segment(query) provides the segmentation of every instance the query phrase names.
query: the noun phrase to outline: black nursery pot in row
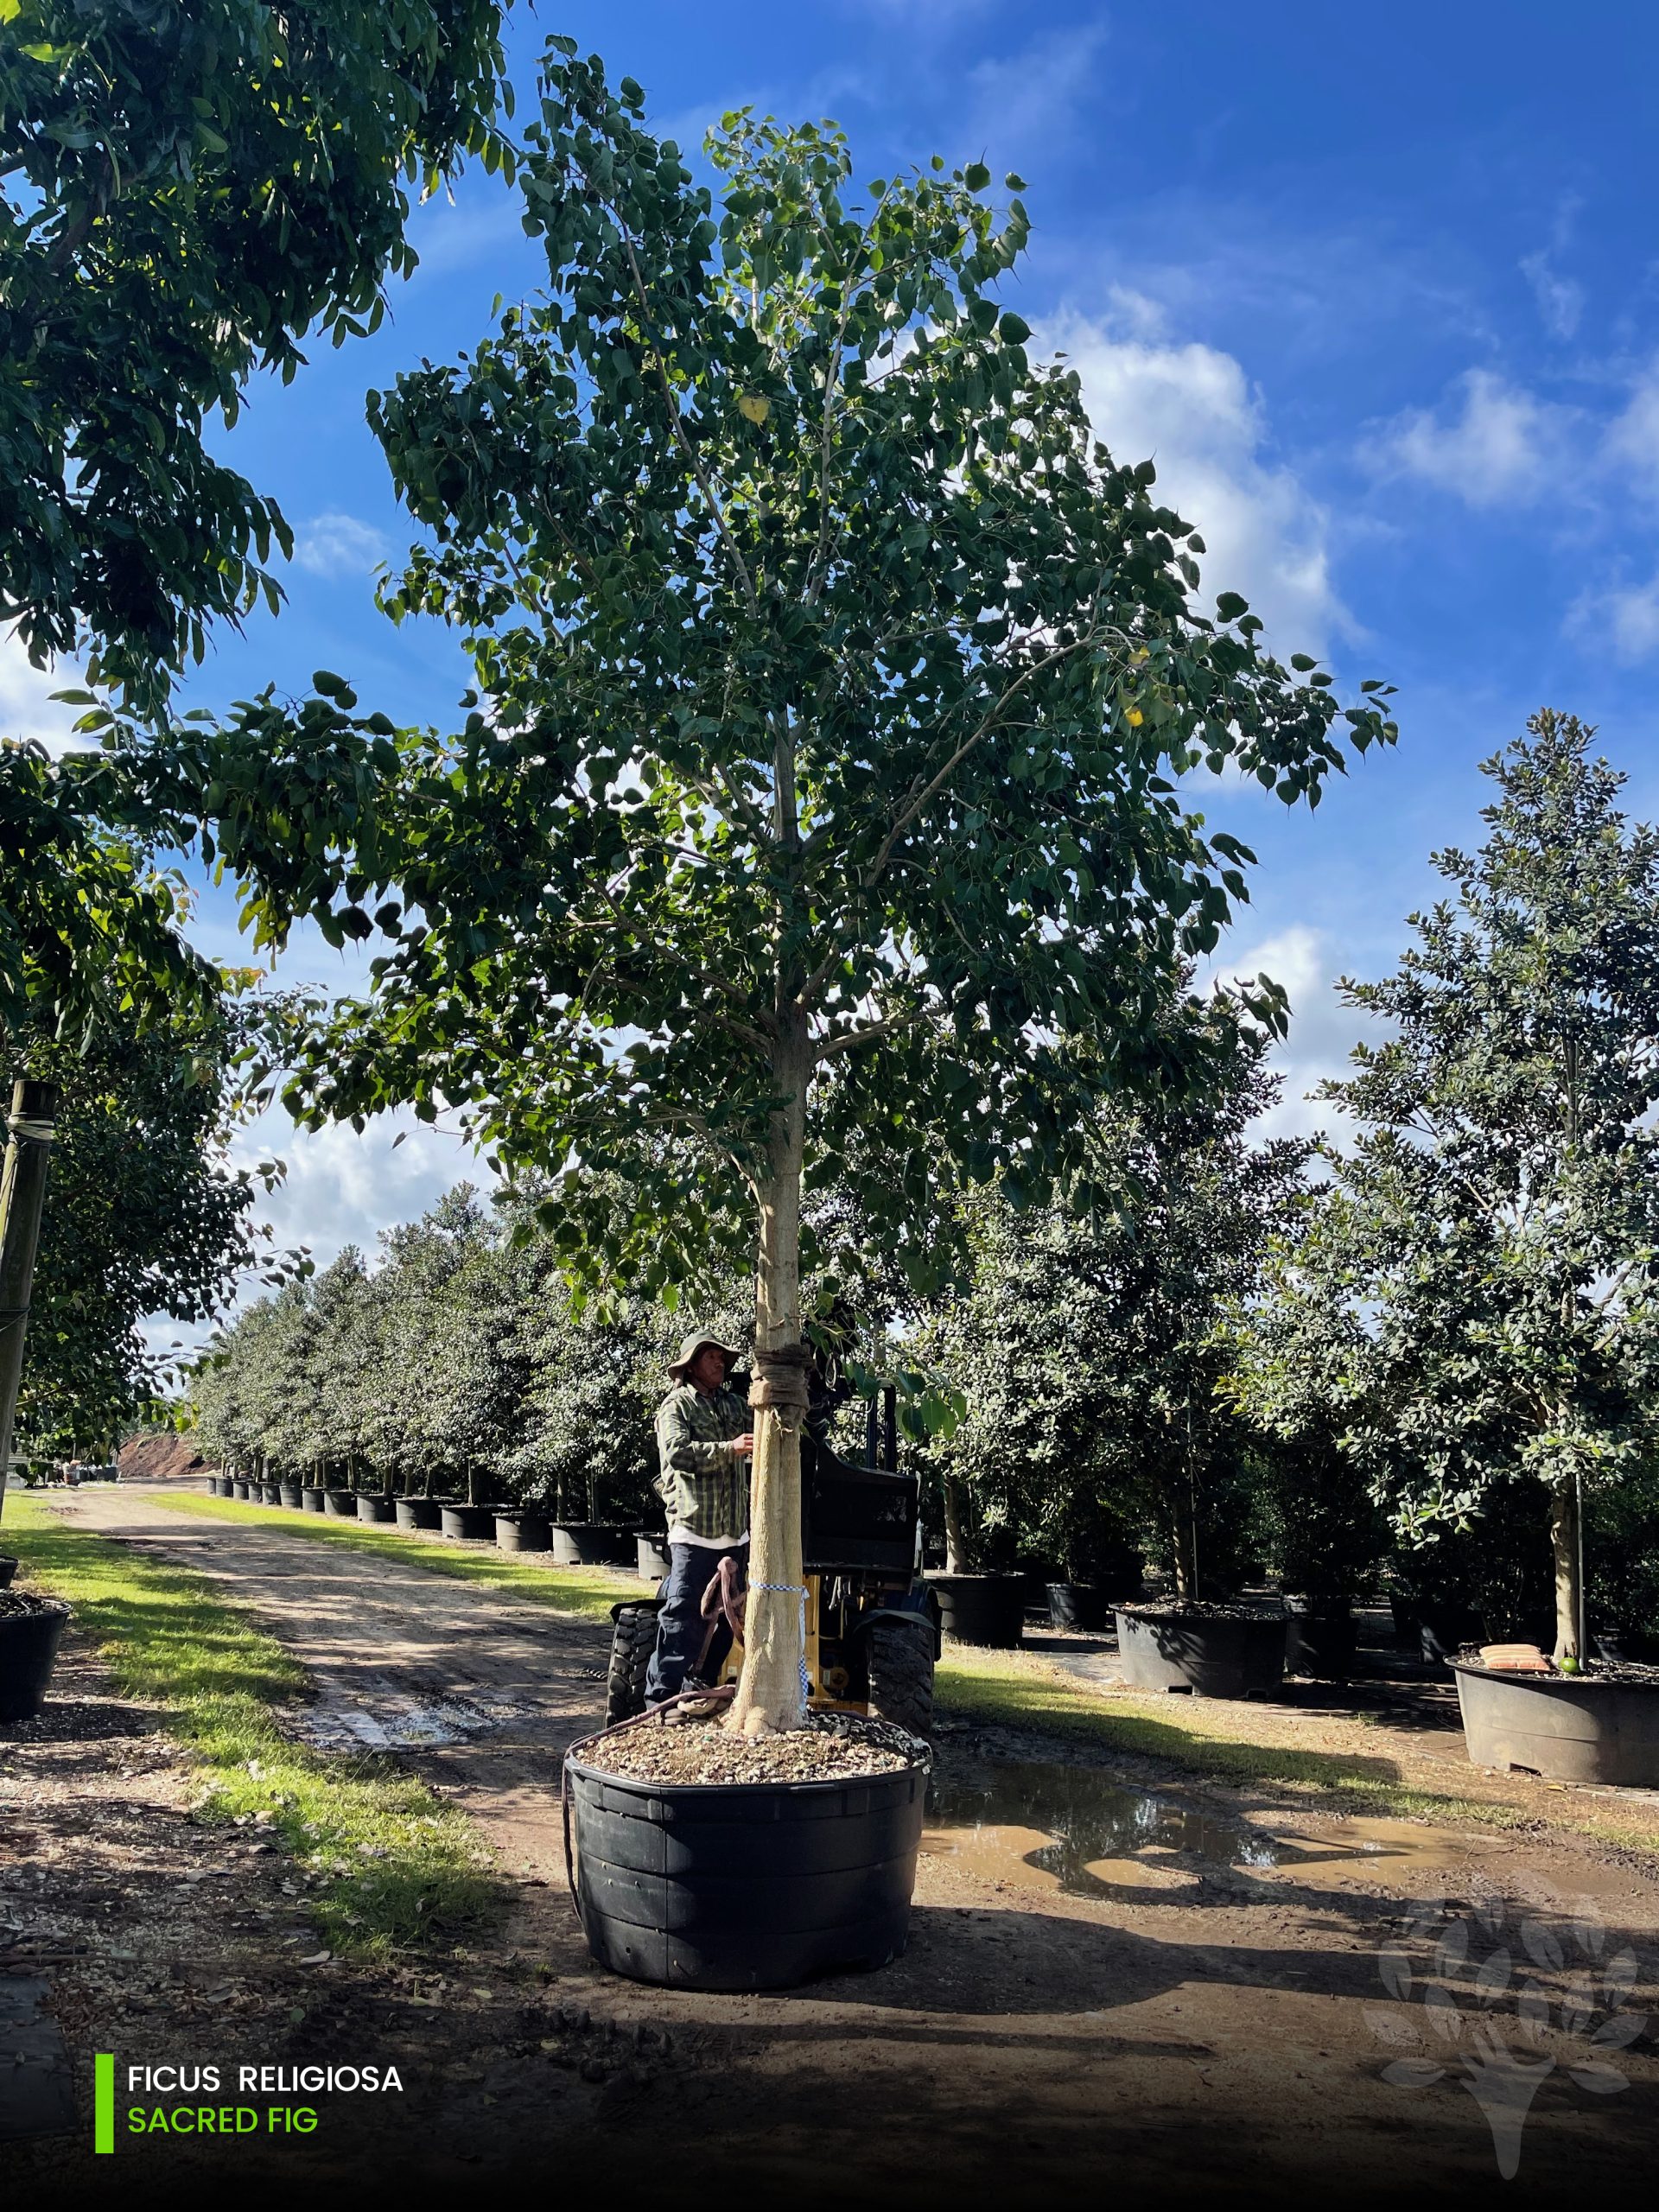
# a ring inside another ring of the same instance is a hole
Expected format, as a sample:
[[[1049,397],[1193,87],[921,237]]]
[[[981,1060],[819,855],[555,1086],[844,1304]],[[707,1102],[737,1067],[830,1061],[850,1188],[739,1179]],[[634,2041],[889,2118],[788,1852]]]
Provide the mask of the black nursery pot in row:
[[[40,1598],[24,1600],[22,1609],[0,1613],[0,1723],[10,1723],[34,1718],[41,1709],[61,1638],[71,1615],[68,1607],[58,1599]]]
[[[542,1552],[551,1549],[551,1529],[544,1516],[528,1510],[498,1509],[494,1514],[494,1532],[497,1547],[505,1553]]]
[[[569,1566],[606,1565],[634,1567],[637,1561],[637,1536],[633,1528],[610,1524],[555,1523],[551,1525],[552,1550],[556,1563]]]
[[[1120,1608],[1116,1613],[1120,1666],[1124,1681],[1132,1688],[1234,1698],[1276,1688],[1283,1680],[1288,1624],[1283,1613],[1205,1612],[1202,1609]]]

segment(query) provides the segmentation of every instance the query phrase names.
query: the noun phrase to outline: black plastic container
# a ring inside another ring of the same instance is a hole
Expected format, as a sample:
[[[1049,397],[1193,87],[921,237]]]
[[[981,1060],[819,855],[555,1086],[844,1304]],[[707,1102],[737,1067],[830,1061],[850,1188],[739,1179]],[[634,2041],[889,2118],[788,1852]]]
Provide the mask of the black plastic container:
[[[926,1762],[882,1776],[799,1783],[668,1786],[613,1777],[572,1759],[567,1766],[575,1846],[577,1904],[593,1956],[613,1971],[639,1981],[715,1992],[788,1988],[826,1973],[879,1967],[900,1955],[906,1944],[927,1783]]]
[[[442,1509],[437,1502],[424,1498],[399,1497],[395,1503],[396,1526],[406,1531],[438,1529],[441,1523]]]
[[[1104,1630],[1112,1606],[1105,1588],[1096,1584],[1056,1583],[1046,1585],[1046,1601],[1052,1625],[1057,1629],[1095,1632]]]
[[[227,1476],[220,1475],[210,1478],[210,1488],[213,1494],[222,1497],[232,1497],[234,1494],[234,1485],[232,1478]]]
[[[1283,1615],[1226,1616],[1174,1611],[1153,1613],[1119,1610],[1116,1616],[1120,1664],[1124,1681],[1132,1688],[1234,1698],[1277,1688],[1283,1678],[1287,1624]]]
[[[1455,1665],[1466,1747],[1471,1763],[1493,1768],[1515,1769],[1564,1783],[1650,1789],[1659,1785],[1659,1685],[1580,1677],[1505,1675],[1464,1662]]]
[[[666,1537],[640,1532],[636,1537],[636,1571],[643,1578],[654,1580],[664,1580],[671,1571]]]
[[[379,1493],[359,1492],[356,1496],[356,1516],[359,1522],[374,1524],[391,1522],[395,1508],[391,1499]]]
[[[490,1540],[494,1535],[494,1517],[493,1509],[465,1504],[446,1504],[442,1507],[440,1525],[443,1536],[456,1540]]]
[[[634,1568],[637,1559],[637,1541],[634,1529],[610,1524],[551,1524],[552,1549],[556,1561],[565,1565],[612,1565]]]
[[[277,1507],[283,1503],[282,1485],[275,1481],[262,1483],[258,1487],[262,1502],[268,1506]]]
[[[69,1608],[56,1599],[41,1599],[28,1612],[0,1615],[0,1723],[11,1723],[32,1718],[41,1710],[61,1637],[71,1616]]]
[[[944,1634],[961,1642],[986,1647],[1012,1649],[1020,1645],[1026,1600],[1024,1578],[1020,1575],[928,1573],[925,1580],[938,1598]]]
[[[244,1479],[238,1478],[233,1481],[231,1494],[236,1500],[243,1502],[258,1502],[255,1485]]]
[[[327,1488],[323,1492],[325,1511],[329,1516],[349,1519],[356,1519],[356,1493],[349,1490]]]
[[[503,1553],[545,1552],[551,1548],[551,1534],[550,1525],[544,1517],[536,1514],[497,1512],[493,1516],[495,1541]]]
[[[1286,1599],[1287,1624],[1286,1665],[1287,1671],[1324,1679],[1347,1679],[1357,1669],[1358,1624],[1347,1600],[1306,1599],[1292,1597]]]
[[[19,1564],[18,1559],[10,1555],[0,1555],[0,1590],[10,1586]]]
[[[278,1485],[280,1503],[283,1507],[297,1511],[302,1508],[302,1486],[296,1483],[291,1483],[284,1481]]]
[[[311,1512],[322,1513],[326,1510],[325,1493],[321,1487],[311,1485],[302,1485],[302,1510]]]

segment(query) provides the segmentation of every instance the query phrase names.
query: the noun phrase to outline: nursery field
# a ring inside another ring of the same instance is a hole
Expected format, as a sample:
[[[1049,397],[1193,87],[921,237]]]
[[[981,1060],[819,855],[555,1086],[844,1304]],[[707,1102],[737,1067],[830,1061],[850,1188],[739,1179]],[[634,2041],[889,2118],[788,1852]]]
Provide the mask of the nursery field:
[[[11,1728],[0,1822],[0,1942],[12,1974],[46,1982],[85,2111],[95,2048],[175,2059],[398,2064],[404,2097],[324,2097],[306,2167],[341,2178],[408,2158],[417,2111],[421,2168],[446,2182],[546,2170],[620,2189],[689,2154],[718,2156],[724,2181],[895,2204],[949,2200],[994,2177],[1011,2202],[1037,2201],[1090,2171],[1174,2197],[1243,2202],[1341,2177],[1350,2200],[1443,2200],[1491,2183],[1506,2130],[1522,2198],[1590,2188],[1604,2201],[1635,2199],[1659,2140],[1659,2046],[1647,2030],[1659,1918],[1659,1803],[1645,1793],[1560,1789],[1471,1770],[1438,1686],[1376,1682],[1254,1704],[1131,1698],[1114,1689],[1108,1643],[1040,1636],[1020,1656],[947,1650],[938,1763],[909,1951],[889,1969],[756,1999],[642,1988],[594,1967],[568,1904],[557,1782],[564,1745],[600,1722],[607,1583],[431,1540],[298,1527],[293,1516],[126,1485],[22,1507],[15,1526],[26,1570],[75,1597],[81,1626],[41,1719]],[[84,2153],[44,2141],[13,2151],[21,2172],[69,2179]],[[174,2141],[150,2165],[159,2190],[229,2152]],[[124,2155],[123,2192],[145,2190],[143,2143]],[[238,2145],[235,2173],[256,2182],[261,2152]],[[269,2154],[292,2187],[295,2146]],[[1484,1994],[1459,1980],[1483,1963]]]

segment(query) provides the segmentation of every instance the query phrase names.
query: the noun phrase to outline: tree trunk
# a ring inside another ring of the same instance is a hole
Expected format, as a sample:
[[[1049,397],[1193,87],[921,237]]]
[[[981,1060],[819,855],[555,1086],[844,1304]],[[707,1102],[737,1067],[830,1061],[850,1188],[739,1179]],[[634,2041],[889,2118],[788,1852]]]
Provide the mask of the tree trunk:
[[[3,1507],[5,1478],[10,1461],[13,1427],[22,1378],[24,1339],[40,1229],[57,1093],[56,1085],[21,1079],[15,1084],[0,1193],[0,1510]]]
[[[1197,1595],[1195,1517],[1191,1493],[1184,1472],[1178,1481],[1173,1505],[1173,1529],[1177,1601],[1184,1605],[1194,1602]]]
[[[1576,1481],[1570,1472],[1556,1484],[1551,1495],[1550,1534],[1554,1564],[1556,1622],[1554,1658],[1558,1667],[1570,1661],[1574,1669],[1583,1662],[1583,1592],[1580,1509]]]
[[[742,1671],[728,1725],[749,1735],[798,1728],[804,1719],[805,1589],[803,1557],[800,1437],[807,1406],[806,1351],[801,1338],[799,1301],[799,1216],[809,1051],[805,1016],[789,1021],[775,1061],[776,1096],[783,1102],[771,1117],[767,1182],[760,1197],[757,1244],[755,1373],[750,1393],[755,1443],[751,1479],[751,1548]]]
[[[968,1539],[965,1499],[961,1484],[954,1478],[947,1474],[942,1480],[947,1573],[956,1574],[973,1572],[971,1546]]]

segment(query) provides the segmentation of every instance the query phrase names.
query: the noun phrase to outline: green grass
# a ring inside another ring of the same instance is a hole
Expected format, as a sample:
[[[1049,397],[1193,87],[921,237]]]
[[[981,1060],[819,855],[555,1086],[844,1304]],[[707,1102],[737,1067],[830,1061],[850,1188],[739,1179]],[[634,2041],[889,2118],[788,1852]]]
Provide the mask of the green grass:
[[[936,1675],[936,1693],[942,1710],[974,1719],[1028,1730],[1116,1753],[1157,1758],[1207,1777],[1235,1783],[1265,1783],[1324,1797],[1335,1808],[1507,1828],[1535,1826],[1533,1817],[1514,1806],[1416,1788],[1399,1780],[1392,1760],[1242,1741],[1205,1731],[1198,1720],[1155,1719],[1126,1700],[1108,1700],[1085,1684],[1071,1684],[1024,1655],[976,1651],[970,1656],[958,1645],[941,1662]]]
[[[637,1577],[623,1578],[610,1569],[554,1567],[511,1554],[456,1551],[395,1529],[192,1493],[174,1493],[149,1497],[145,1503],[183,1514],[273,1529],[281,1533],[383,1557],[460,1580],[505,1590],[567,1613],[594,1619],[606,1618],[615,1601],[641,1596],[645,1587]]]
[[[99,1533],[66,1525],[34,1499],[10,1501],[3,1531],[31,1582],[70,1601],[79,1629],[95,1641],[121,1694],[156,1706],[160,1721],[190,1748],[209,1788],[201,1814],[217,1821],[264,1812],[298,1863],[323,1879],[304,1899],[331,1949],[360,1955],[454,1936],[493,1923],[508,1895],[468,1822],[388,1758],[330,1756],[297,1745],[283,1732],[282,1717],[306,1692],[307,1675],[298,1661],[192,1572],[142,1558]]]

